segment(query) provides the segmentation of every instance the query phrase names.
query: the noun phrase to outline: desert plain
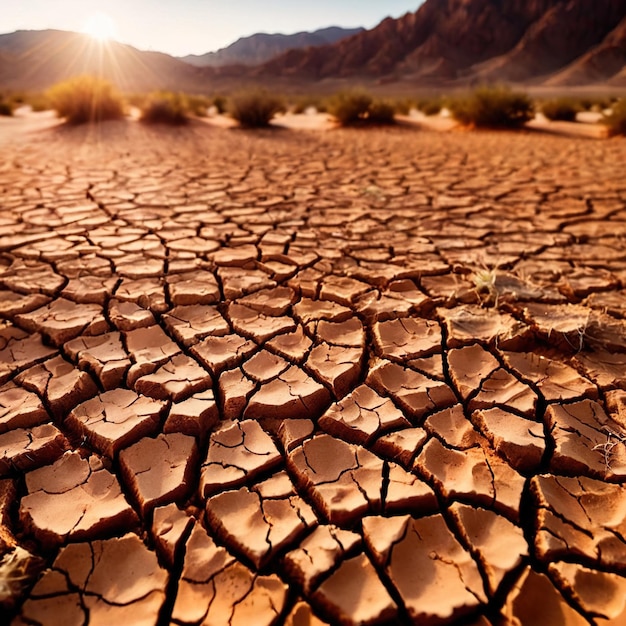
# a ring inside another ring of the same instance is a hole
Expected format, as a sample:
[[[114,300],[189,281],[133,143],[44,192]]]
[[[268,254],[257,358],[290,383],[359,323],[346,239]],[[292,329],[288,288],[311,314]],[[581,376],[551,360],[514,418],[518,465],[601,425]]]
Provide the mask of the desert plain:
[[[290,128],[248,131],[197,121],[183,128],[150,127],[128,120],[72,129],[42,115],[0,121],[0,551],[4,557],[6,623],[57,625],[286,625],[353,624],[616,626],[626,623],[626,141],[540,132],[474,131],[413,125],[387,129]]]

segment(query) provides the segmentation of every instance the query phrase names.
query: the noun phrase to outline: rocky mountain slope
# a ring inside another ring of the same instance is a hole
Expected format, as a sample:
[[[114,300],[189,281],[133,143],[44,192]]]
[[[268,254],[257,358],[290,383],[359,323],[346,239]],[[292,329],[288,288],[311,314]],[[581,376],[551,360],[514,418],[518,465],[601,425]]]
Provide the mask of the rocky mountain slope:
[[[259,74],[307,76],[314,79],[355,76],[406,76],[434,82],[454,80],[471,81],[484,80],[535,81],[554,76],[554,80],[569,84],[611,79],[622,70],[626,56],[624,37],[626,14],[626,0],[452,0],[427,0],[417,11],[396,19],[386,19],[375,28],[334,44],[307,50],[292,50],[272,60],[259,69]]]
[[[300,32],[292,35],[258,33],[248,37],[241,38],[232,44],[219,50],[201,55],[189,55],[181,58],[182,61],[198,66],[221,66],[237,64],[250,65],[257,65],[268,61],[274,57],[290,49],[298,49],[335,43],[343,39],[362,32],[363,28],[355,28],[349,29],[337,27],[331,27],[310,32]]]

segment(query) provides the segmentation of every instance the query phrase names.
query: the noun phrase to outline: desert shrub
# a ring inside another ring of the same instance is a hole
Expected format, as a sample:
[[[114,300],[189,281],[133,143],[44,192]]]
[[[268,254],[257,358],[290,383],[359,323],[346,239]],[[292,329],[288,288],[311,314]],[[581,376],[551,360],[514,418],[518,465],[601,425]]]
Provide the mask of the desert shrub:
[[[626,99],[623,99],[612,105],[611,113],[604,117],[603,122],[607,125],[610,137],[618,135],[626,136]]]
[[[402,115],[409,115],[412,109],[415,108],[416,104],[414,100],[410,98],[399,98],[393,101],[393,105],[396,113]]]
[[[150,123],[159,123],[177,125],[185,124],[188,120],[189,110],[188,98],[184,94],[169,92],[154,92],[146,97],[143,103],[140,107],[141,111],[140,119],[145,122]]]
[[[201,95],[188,95],[187,97],[188,109],[190,113],[199,117],[205,117],[208,115],[208,111],[211,106],[213,106],[213,102],[211,98]]]
[[[27,95],[25,100],[26,104],[30,105],[33,112],[40,112],[49,110],[52,108],[52,104],[46,94],[40,93],[33,93]]]
[[[438,115],[441,111],[443,107],[443,102],[442,98],[438,97],[432,97],[430,98],[423,98],[419,100],[416,104],[417,109],[424,114],[428,116]]]
[[[11,102],[7,100],[1,99],[0,100],[0,116],[12,116],[13,114],[13,106]]]
[[[534,116],[534,110],[532,102],[525,93],[515,92],[504,86],[483,86],[477,88],[467,95],[454,98],[449,103],[450,110],[455,119],[464,124],[479,127],[506,128],[513,128],[520,127]]]
[[[559,97],[543,102],[541,106],[541,111],[547,119],[554,121],[576,121],[576,115],[582,108],[579,102],[572,98],[566,97]]]
[[[367,92],[357,90],[353,91],[341,92],[330,99],[328,110],[337,120],[343,126],[348,126],[366,124],[390,124],[394,122],[394,118],[395,110],[393,104],[387,101],[372,98]]]
[[[211,104],[215,109],[218,114],[223,114],[227,112],[228,106],[228,102],[226,97],[222,95],[215,95],[212,99]]]
[[[228,110],[230,115],[244,127],[251,128],[266,127],[277,113],[285,112],[285,105],[281,98],[263,90],[243,92],[230,97]]]
[[[340,92],[330,99],[329,104],[329,111],[338,121],[342,126],[347,126],[356,124],[366,119],[368,114],[369,108],[373,100],[371,96],[365,92],[361,91],[353,91],[349,92]]]
[[[70,79],[54,86],[47,92],[47,97],[52,107],[60,117],[66,118],[69,123],[75,124],[89,122],[96,122],[121,118],[124,114],[124,102],[121,96],[109,82],[95,77],[83,76]]]
[[[368,113],[365,121],[373,124],[386,125],[393,124],[395,120],[394,118],[396,110],[394,103],[384,100],[377,99],[373,100],[368,109]]]

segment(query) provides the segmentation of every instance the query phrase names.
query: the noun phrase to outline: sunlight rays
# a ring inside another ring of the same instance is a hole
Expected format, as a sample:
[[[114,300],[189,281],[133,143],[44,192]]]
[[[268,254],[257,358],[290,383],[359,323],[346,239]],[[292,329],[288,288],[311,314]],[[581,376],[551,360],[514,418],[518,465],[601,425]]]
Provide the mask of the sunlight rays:
[[[116,22],[108,15],[101,12],[97,12],[88,17],[82,29],[82,32],[97,40],[97,41],[104,42],[114,39],[118,36]]]

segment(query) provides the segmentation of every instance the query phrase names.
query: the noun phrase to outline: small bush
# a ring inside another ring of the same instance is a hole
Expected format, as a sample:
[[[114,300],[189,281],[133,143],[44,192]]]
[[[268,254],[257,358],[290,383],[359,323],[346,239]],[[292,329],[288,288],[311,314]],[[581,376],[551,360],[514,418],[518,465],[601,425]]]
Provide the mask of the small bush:
[[[389,125],[395,122],[394,118],[396,109],[393,103],[389,102],[390,101],[376,99],[372,101],[369,107],[366,122],[379,125]]]
[[[417,103],[417,109],[425,115],[430,116],[438,115],[441,111],[443,107],[443,102],[442,98],[436,97],[431,98],[426,98],[420,99]]]
[[[564,97],[560,97],[544,102],[541,106],[541,111],[547,119],[554,121],[568,121],[572,122],[576,121],[576,115],[582,108],[580,104],[572,98]]]
[[[26,98],[26,103],[30,105],[33,112],[40,112],[49,110],[53,108],[49,99],[45,94],[41,93],[28,94]]]
[[[275,115],[285,111],[285,106],[282,99],[262,90],[256,91],[246,92],[235,95],[230,99],[229,106],[229,112],[232,117],[239,122],[241,126],[249,128],[267,127]]]
[[[356,124],[365,120],[368,116],[369,108],[373,101],[370,95],[361,91],[353,91],[351,92],[341,92],[335,95],[329,102],[329,111],[338,121],[343,126],[347,126]]]
[[[60,117],[66,118],[69,123],[76,124],[90,122],[100,122],[106,120],[119,119],[124,116],[124,103],[121,96],[110,83],[104,80],[89,76],[82,76],[65,81],[51,88],[47,93],[47,97],[52,107]]]
[[[209,97],[200,95],[188,95],[187,98],[188,108],[190,113],[199,117],[205,117],[208,115],[208,111],[211,106],[213,106],[213,101]]]
[[[188,100],[185,94],[169,92],[155,92],[148,96],[140,107],[141,111],[141,120],[148,123],[159,123],[177,125],[185,124],[188,120],[189,108]]]
[[[626,99],[623,99],[613,104],[611,113],[604,117],[603,122],[607,125],[610,137],[618,135],[626,136]]]
[[[396,99],[393,103],[394,108],[396,113],[402,115],[409,115],[411,111],[416,105],[415,101],[409,98],[399,98],[401,99]]]
[[[217,95],[212,98],[211,106],[215,107],[216,112],[221,115],[227,112],[228,106],[228,102],[226,97],[222,95]]]
[[[395,108],[390,102],[382,100],[375,100],[367,93],[363,91],[351,91],[349,92],[341,92],[335,95],[329,102],[329,111],[337,120],[343,126],[348,126],[366,124],[390,124],[394,123]]]
[[[4,100],[0,100],[0,116],[12,116],[13,114],[13,106],[11,102]]]
[[[533,104],[527,95],[519,92],[514,92],[505,86],[484,86],[476,89],[468,95],[455,98],[450,102],[449,107],[454,118],[463,124],[479,127],[504,128],[515,128],[520,127],[534,116]]]

